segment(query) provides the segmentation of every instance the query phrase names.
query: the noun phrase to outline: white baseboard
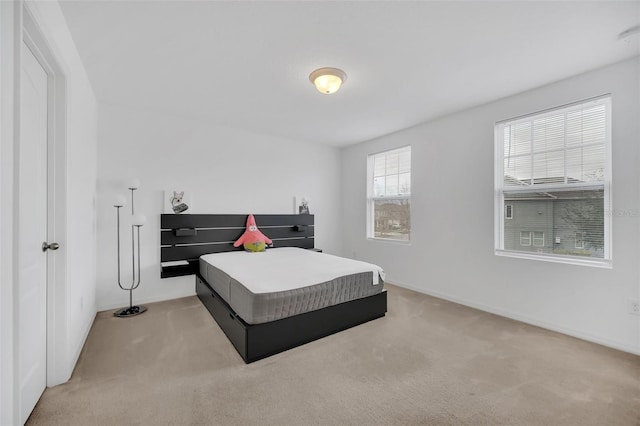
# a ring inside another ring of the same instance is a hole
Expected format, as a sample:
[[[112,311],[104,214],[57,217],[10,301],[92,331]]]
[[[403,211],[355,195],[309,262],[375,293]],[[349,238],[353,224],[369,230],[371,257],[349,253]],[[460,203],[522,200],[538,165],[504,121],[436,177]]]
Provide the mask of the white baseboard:
[[[452,302],[511,319],[574,337],[597,344],[633,354],[640,355],[640,347],[636,347],[609,340],[605,338],[544,321],[542,321],[509,311],[470,301],[443,293],[424,289],[396,281],[393,282],[387,281],[388,284],[394,285],[420,293],[428,295]]]
[[[83,335],[81,340],[81,344],[76,348],[75,353],[71,356],[70,369],[69,378],[70,378],[74,370],[85,344],[94,322],[98,312],[95,312],[92,317],[87,326],[83,332]]]
[[[158,296],[143,298],[142,299],[136,298],[134,293],[134,305],[139,305],[164,301],[177,299],[185,297],[196,296],[195,288],[184,294],[177,294],[169,296]],[[111,310],[116,310],[124,307],[128,307],[128,299],[124,300],[126,301],[108,303],[104,305],[98,306],[98,312],[106,311]]]

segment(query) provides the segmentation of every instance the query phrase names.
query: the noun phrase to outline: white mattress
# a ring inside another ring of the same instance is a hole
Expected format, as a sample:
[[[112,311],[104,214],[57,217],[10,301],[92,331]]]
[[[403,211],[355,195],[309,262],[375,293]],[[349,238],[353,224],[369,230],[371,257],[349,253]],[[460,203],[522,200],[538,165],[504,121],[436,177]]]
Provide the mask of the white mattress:
[[[201,256],[199,264],[200,274],[208,287],[222,297],[237,315],[250,325],[273,321],[349,301],[370,296],[383,291],[384,275],[382,269],[375,265],[297,248],[277,248],[261,253],[252,253],[238,251]]]
[[[384,280],[384,272],[382,268],[376,265],[364,262],[298,248],[283,247],[268,249],[264,252],[257,253],[242,251],[238,251],[210,254],[201,256],[201,260],[223,271],[230,277],[241,283],[253,294],[269,293],[292,290],[327,282],[344,276],[367,272],[373,272],[373,285],[377,285]]]

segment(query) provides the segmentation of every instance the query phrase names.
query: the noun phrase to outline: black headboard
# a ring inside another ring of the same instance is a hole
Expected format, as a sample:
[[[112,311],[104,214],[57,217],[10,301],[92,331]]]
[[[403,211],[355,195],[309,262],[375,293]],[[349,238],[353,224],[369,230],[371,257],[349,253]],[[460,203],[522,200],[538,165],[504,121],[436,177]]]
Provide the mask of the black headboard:
[[[241,236],[245,230],[247,215],[233,214],[161,214],[161,262],[187,261],[189,265],[169,266],[163,265],[161,274],[162,278],[194,274],[198,269],[198,258],[203,254],[242,250],[242,247],[233,247],[233,242]],[[254,215],[258,228],[273,241],[273,247],[291,247],[314,248],[314,215],[282,214],[270,214],[262,215]]]

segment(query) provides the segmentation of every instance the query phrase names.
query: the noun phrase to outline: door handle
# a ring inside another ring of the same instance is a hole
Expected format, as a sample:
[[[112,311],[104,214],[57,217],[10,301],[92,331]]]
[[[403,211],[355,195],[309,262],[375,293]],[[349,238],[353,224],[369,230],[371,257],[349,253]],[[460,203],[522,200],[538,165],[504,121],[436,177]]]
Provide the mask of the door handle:
[[[55,243],[51,243],[43,242],[42,247],[42,251],[44,252],[48,250],[52,250],[54,251],[58,249],[59,248],[59,244],[54,242]]]

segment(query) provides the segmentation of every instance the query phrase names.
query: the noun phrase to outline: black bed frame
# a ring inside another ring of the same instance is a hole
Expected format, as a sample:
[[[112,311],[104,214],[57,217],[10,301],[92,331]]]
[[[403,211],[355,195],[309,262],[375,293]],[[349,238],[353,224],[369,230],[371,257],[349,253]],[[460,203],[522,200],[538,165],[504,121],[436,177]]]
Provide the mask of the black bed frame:
[[[209,253],[223,252],[243,249],[233,247],[233,242],[244,233],[247,215],[193,214],[177,215],[164,213],[161,217],[161,262],[188,261],[185,265],[162,267],[161,278],[195,274],[197,295],[247,364],[386,315],[387,307],[387,295],[386,291],[367,297],[266,323],[248,324],[237,315],[233,310],[211,287],[199,273],[199,256]],[[254,215],[259,229],[272,240],[274,247],[297,247],[314,250],[314,215]]]

